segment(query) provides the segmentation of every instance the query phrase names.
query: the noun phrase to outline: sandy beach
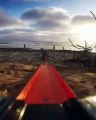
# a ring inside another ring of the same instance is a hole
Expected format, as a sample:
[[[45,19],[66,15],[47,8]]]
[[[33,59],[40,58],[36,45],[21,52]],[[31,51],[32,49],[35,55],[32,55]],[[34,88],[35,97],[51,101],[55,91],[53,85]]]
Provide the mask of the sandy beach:
[[[41,52],[39,51],[35,51],[31,52],[27,51],[23,52],[19,51],[0,51],[0,95],[6,97],[6,96],[10,96],[14,98],[16,97],[34,74],[40,65],[41,64],[43,63],[41,59]],[[51,56],[48,60],[47,58],[47,63],[52,64],[56,67],[57,70],[68,84],[76,94],[79,97],[77,98],[82,98],[90,96],[96,94],[96,70],[94,66],[94,68],[86,67],[79,63],[77,63],[66,61],[65,63],[64,59],[65,55],[64,52],[53,51],[47,53]],[[72,54],[71,55],[72,57]]]

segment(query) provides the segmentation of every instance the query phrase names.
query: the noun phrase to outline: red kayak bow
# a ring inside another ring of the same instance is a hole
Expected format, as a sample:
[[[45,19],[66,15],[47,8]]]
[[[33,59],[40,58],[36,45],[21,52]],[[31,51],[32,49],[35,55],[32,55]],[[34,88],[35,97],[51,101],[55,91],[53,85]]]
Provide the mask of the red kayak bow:
[[[29,82],[18,96],[17,99],[17,100],[21,100],[28,104],[59,104],[63,103],[68,100],[72,98],[76,98],[76,95],[75,94],[67,84],[65,81],[56,70],[53,65],[47,64],[42,64],[39,68],[35,74]]]

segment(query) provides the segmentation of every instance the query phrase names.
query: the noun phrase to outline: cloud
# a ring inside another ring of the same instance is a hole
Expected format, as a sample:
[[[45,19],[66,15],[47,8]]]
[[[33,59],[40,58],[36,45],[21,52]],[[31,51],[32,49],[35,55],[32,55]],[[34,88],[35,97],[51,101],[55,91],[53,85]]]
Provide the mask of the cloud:
[[[21,17],[16,19],[11,16],[10,16],[4,12],[1,12],[0,15],[0,42],[7,43],[18,44],[18,43],[23,45],[25,43],[30,45],[28,46],[36,46],[36,44],[38,48],[42,47],[42,45],[48,46],[56,44],[57,45],[65,45],[65,47],[70,49],[70,44],[68,40],[70,38],[72,38],[75,42],[73,43],[80,43],[78,42],[82,39],[83,41],[83,36],[81,39],[80,34],[81,34],[85,35],[85,31],[88,30],[81,26],[83,25],[94,25],[96,21],[95,21],[93,17],[89,16],[77,15],[75,16],[69,15],[67,11],[61,8],[53,7],[49,7],[51,8],[34,8],[26,10],[21,14]],[[80,29],[77,29],[78,27],[79,24]],[[92,26],[92,27],[90,30],[94,27]],[[82,31],[83,28],[83,33]],[[2,26],[2,30],[1,28]],[[69,47],[68,45],[69,43]],[[20,27],[21,26],[23,27]],[[85,41],[85,38],[84,39]]]
[[[36,20],[41,19],[39,20],[45,19],[49,19],[50,16],[51,18],[50,18],[52,21],[52,18],[58,20],[59,19],[65,19],[65,20],[69,18],[66,13],[67,13],[64,9],[53,7],[49,8],[35,8],[24,11],[25,12],[21,15],[21,19],[26,20],[30,20],[28,21],[32,20]]]
[[[57,37],[55,33],[51,33],[51,32],[47,34],[47,33],[43,31],[42,32],[40,31],[35,32],[37,31],[35,31],[31,32],[31,31],[27,33],[27,30],[24,31],[25,30],[15,30],[17,31],[12,30],[15,31],[11,34],[9,34],[10,33],[12,33],[8,31],[8,33],[7,35],[7,30],[6,33],[4,35],[0,36],[0,43],[4,44],[3,43],[7,44],[8,45],[4,45],[5,46],[10,47],[14,46],[15,47],[23,47],[23,46],[25,43],[27,47],[39,49],[43,47],[46,48],[52,48],[54,44],[58,46],[59,45],[61,45],[60,41],[59,43],[60,39],[60,36],[57,35]],[[23,32],[22,34],[21,31],[23,31]],[[59,40],[59,41],[57,40],[58,38]],[[3,45],[2,46],[3,47]]]
[[[65,10],[61,8],[52,7],[50,8],[35,8],[24,11],[24,13],[22,13],[21,18],[22,21],[29,21],[27,22],[31,24],[31,26],[35,26],[37,28],[45,29],[60,28],[61,26],[61,29],[64,24],[64,26],[66,25],[70,22],[70,18],[66,11]]]
[[[88,16],[79,15],[77,15],[73,17],[72,22],[73,25],[88,25],[86,24],[90,25],[88,24],[92,25],[96,23],[96,22],[93,17],[86,15]]]
[[[0,27],[14,26],[19,26],[23,23],[19,22],[21,21],[17,19],[8,15],[7,13],[4,12],[6,11],[0,10]]]

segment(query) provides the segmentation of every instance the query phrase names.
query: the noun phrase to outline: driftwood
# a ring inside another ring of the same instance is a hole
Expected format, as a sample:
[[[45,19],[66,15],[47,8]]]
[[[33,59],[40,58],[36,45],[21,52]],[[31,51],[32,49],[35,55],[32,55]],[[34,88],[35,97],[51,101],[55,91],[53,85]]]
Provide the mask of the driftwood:
[[[69,39],[70,42],[72,46],[76,48],[81,51],[81,53],[79,57],[80,58],[76,58],[76,57],[75,55],[74,59],[78,59],[77,60],[82,62],[80,63],[84,62],[82,63],[86,65],[90,63],[91,63],[92,67],[94,63],[94,61],[93,56],[91,50],[92,52],[93,47],[91,47],[95,44],[93,44],[89,46],[89,45],[85,40],[85,46],[77,45],[79,44],[74,45],[74,43]]]

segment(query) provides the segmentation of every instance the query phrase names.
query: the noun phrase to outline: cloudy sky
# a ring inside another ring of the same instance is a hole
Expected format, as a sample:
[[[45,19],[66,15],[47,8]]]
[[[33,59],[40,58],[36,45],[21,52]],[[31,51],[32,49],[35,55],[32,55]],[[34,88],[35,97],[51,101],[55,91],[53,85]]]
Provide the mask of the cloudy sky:
[[[6,44],[10,46],[15,46],[22,47],[24,43],[25,44],[29,47],[38,48],[44,47],[45,48],[52,48],[53,45],[55,45],[59,48],[62,49],[63,46],[66,49],[73,49],[69,41],[69,38],[75,44],[79,44],[84,45],[84,41],[86,40],[89,44],[90,45],[96,42],[96,21],[93,15],[89,12],[92,11],[95,15],[96,11],[96,0],[0,0],[0,42],[3,47],[3,44]]]

